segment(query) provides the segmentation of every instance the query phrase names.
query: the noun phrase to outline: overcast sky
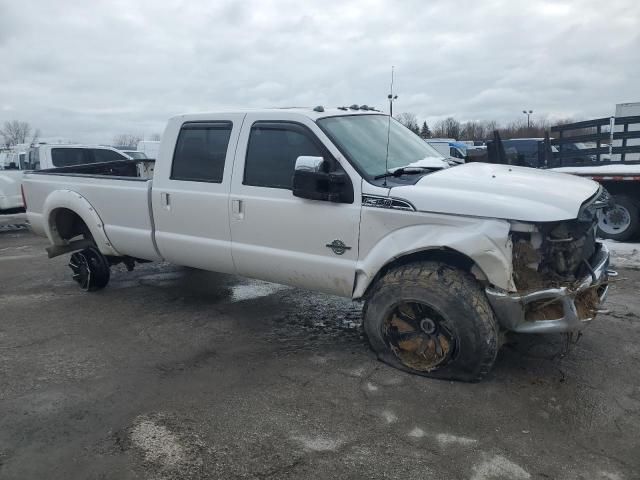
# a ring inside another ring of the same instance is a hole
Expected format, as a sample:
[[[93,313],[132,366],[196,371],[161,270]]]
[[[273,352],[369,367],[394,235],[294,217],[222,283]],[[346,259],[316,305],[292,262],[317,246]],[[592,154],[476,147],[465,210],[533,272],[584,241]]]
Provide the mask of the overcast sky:
[[[640,4],[639,0],[509,1],[398,0],[336,1],[205,0],[172,1],[0,0],[0,121],[20,118],[41,129],[43,137],[63,137],[82,142],[109,143],[116,133],[150,134],[162,131],[166,118],[179,113],[211,110],[225,107],[334,106],[356,103],[386,107],[391,64],[396,66],[396,112],[412,112],[431,123],[450,115],[462,121],[495,119],[504,123],[523,116],[522,108],[534,109],[534,116],[587,118],[612,115],[615,103],[640,101]]]

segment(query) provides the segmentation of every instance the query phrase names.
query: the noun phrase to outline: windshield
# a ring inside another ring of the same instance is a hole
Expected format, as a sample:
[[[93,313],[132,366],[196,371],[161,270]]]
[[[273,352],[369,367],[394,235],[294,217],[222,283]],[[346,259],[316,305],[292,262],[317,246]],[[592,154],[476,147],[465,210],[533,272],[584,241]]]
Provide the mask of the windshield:
[[[387,149],[387,132],[389,125],[389,117],[385,115],[352,115],[350,116],[329,117],[320,119],[316,122],[331,139],[365,176],[374,177],[401,167],[423,167],[437,169],[445,168],[449,166],[444,156],[411,131],[394,119],[390,121],[388,165],[384,166]]]

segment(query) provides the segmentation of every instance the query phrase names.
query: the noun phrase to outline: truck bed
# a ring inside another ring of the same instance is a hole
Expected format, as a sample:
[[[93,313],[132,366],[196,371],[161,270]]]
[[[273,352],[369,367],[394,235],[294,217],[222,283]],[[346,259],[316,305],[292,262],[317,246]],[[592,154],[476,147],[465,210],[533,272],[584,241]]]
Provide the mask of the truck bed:
[[[41,234],[45,234],[44,223],[51,212],[46,199],[59,190],[62,196],[73,192],[83,197],[100,216],[101,225],[112,247],[119,254],[149,260],[156,260],[160,259],[153,242],[153,227],[151,209],[151,191],[152,179],[140,177],[140,171],[147,169],[149,162],[127,160],[25,172],[23,183],[28,194],[28,219],[34,232]]]
[[[94,177],[99,176],[115,177],[127,179],[136,178],[147,179],[152,177],[155,160],[147,159],[143,160],[121,160],[89,164],[66,166],[40,170],[32,173],[57,175],[90,176]]]

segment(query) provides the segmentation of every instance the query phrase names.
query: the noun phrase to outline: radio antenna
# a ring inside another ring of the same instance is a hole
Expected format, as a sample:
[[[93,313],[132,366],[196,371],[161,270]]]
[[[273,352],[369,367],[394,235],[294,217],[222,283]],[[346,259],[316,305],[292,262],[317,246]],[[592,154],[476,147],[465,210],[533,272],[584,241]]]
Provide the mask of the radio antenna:
[[[390,92],[388,96],[389,104],[389,114],[388,118],[387,139],[386,147],[385,166],[385,174],[388,173],[389,142],[390,140],[390,125],[393,112],[393,101],[398,98],[396,94],[395,97],[393,93],[394,73],[394,66],[392,66],[391,75]],[[383,186],[387,188],[387,176],[385,176]]]

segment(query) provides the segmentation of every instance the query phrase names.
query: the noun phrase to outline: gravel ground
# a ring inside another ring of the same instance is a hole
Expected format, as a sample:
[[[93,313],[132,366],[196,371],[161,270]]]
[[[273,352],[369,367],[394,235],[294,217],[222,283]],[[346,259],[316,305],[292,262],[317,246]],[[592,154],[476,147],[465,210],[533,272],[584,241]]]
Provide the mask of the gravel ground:
[[[562,336],[515,337],[502,350],[493,371],[482,384],[466,384],[432,380],[399,372],[377,361],[362,338],[359,326],[361,305],[346,300],[257,281],[149,263],[130,273],[116,268],[109,288],[94,294],[83,294],[70,279],[65,258],[48,260],[43,250],[46,242],[22,230],[0,232],[0,479],[103,479],[292,478],[513,479],[640,479],[640,298],[638,294],[640,271],[624,268],[608,300],[611,313],[600,317],[566,353]]]

